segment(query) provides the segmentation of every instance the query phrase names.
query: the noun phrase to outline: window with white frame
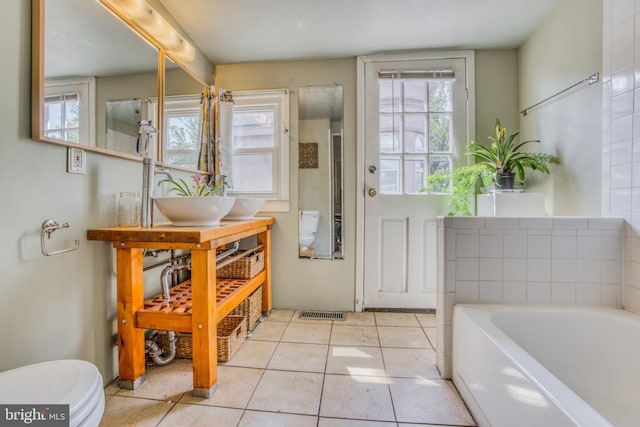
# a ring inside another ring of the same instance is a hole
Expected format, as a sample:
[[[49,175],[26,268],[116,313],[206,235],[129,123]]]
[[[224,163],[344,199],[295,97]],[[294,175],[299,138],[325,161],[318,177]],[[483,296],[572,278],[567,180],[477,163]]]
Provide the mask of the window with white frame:
[[[288,210],[289,187],[289,160],[288,156],[289,102],[287,89],[267,91],[233,92],[233,121],[231,144],[230,193],[237,195],[263,197],[273,202],[270,210]]]
[[[66,93],[64,94],[44,97],[44,136],[51,138],[75,143],[79,143],[80,120],[79,107],[79,93]]]
[[[165,126],[164,130],[165,140],[165,144],[163,148],[164,162],[171,165],[194,169],[198,169],[198,155],[200,136],[202,133],[202,118],[201,97],[200,93],[195,95],[181,96],[169,96],[165,98]]]
[[[49,138],[91,146],[95,146],[95,80],[91,78],[83,78],[81,79],[72,79],[50,80],[45,81],[44,114],[44,135]]]

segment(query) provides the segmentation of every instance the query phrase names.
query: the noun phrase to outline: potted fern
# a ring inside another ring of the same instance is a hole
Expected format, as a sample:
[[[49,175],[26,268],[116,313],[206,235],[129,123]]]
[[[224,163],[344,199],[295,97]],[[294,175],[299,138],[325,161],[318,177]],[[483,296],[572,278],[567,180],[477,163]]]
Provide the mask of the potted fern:
[[[449,215],[473,215],[471,205],[481,187],[486,187],[493,182],[499,190],[513,190],[516,172],[522,182],[525,178],[525,169],[536,170],[546,174],[550,174],[550,165],[560,163],[558,157],[544,153],[519,151],[523,146],[540,140],[528,140],[518,144],[514,141],[519,132],[508,135],[506,129],[501,126],[500,120],[496,118],[495,127],[495,135],[489,136],[490,146],[486,147],[479,144],[474,140],[467,146],[467,155],[475,158],[477,162],[473,164],[455,168],[449,173],[443,174],[433,174],[428,177],[428,184],[424,191],[447,193],[449,197],[448,201],[450,209]]]
[[[514,140],[519,134],[519,130],[507,136],[507,130],[501,126],[500,120],[496,118],[495,127],[495,135],[489,136],[490,146],[486,147],[474,141],[467,145],[467,155],[475,157],[477,164],[482,165],[484,169],[494,174],[494,181],[499,190],[513,190],[516,172],[522,182],[525,178],[525,169],[536,170],[546,174],[550,174],[550,164],[559,163],[559,159],[555,156],[544,153],[520,151],[528,143],[541,142],[537,140],[528,140],[518,143]]]

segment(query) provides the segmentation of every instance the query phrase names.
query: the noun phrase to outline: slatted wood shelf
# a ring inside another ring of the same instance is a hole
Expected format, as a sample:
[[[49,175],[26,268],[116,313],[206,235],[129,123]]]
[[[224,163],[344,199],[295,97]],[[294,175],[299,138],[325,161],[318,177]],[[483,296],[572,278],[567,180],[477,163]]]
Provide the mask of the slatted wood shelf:
[[[192,315],[191,311],[192,305],[191,284],[188,280],[170,289],[170,300],[166,301],[161,294],[149,299],[145,300],[142,308],[136,312],[136,327],[146,329],[169,330],[181,332],[192,332]],[[216,279],[216,321],[220,321],[227,315],[244,299],[265,282],[267,274],[263,271],[249,280],[237,279]]]

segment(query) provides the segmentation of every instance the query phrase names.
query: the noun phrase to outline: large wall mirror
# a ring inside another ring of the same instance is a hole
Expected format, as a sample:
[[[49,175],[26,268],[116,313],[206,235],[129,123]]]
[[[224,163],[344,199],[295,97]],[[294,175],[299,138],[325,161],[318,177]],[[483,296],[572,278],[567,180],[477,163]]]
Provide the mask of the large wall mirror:
[[[166,123],[157,120],[164,117],[163,105],[157,105],[163,94],[159,93],[164,82],[164,52],[143,38],[125,23],[116,17],[96,0],[32,0],[33,28],[32,137],[37,140],[71,146],[131,159],[139,159],[149,156],[166,165],[193,170],[207,170],[199,165],[193,147],[185,149],[177,161],[178,153],[162,150],[167,141],[158,138],[166,128]],[[169,60],[167,71],[171,76],[166,82],[167,87],[178,86],[190,94],[201,94],[206,85]],[[152,120],[149,142],[144,137],[138,141],[139,123]],[[154,128],[163,130],[154,134]],[[202,127],[201,121],[195,125]]]
[[[343,198],[343,85],[338,85],[327,86],[299,87],[298,106],[298,136],[299,144],[298,171],[299,241],[299,257],[320,259],[340,259],[344,258]]]

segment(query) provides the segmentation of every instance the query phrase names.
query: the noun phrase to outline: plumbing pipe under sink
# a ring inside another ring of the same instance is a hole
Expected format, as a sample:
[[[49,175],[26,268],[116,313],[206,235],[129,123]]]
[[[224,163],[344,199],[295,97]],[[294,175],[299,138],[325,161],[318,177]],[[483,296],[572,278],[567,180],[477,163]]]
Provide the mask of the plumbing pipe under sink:
[[[226,258],[238,252],[239,248],[239,241],[235,241],[237,242],[234,242],[234,246],[232,248],[221,253],[216,256],[216,261],[218,262],[225,258]]]
[[[157,343],[157,338],[158,330],[152,332],[151,338],[145,342],[145,348],[154,363],[159,366],[164,366],[172,362],[175,358],[177,337],[175,331],[167,331],[167,337],[168,347],[166,355]],[[179,271],[186,270],[191,270],[191,263],[189,258],[185,263],[183,258],[179,258],[175,257],[175,253],[172,251],[171,265],[166,266],[161,273],[161,279],[163,299],[167,301],[171,300],[170,289],[171,285],[177,284],[175,279]],[[219,261],[239,251],[239,241],[235,241],[233,247],[216,256],[216,260]],[[175,278],[170,283],[169,277]]]
[[[166,355],[156,341],[158,330],[152,332],[151,338],[145,342],[145,348],[154,363],[159,366],[164,366],[170,363],[175,359],[176,353],[176,344],[177,340],[175,331],[168,331],[167,334],[168,347]],[[184,263],[182,259],[172,257],[172,264],[165,267],[161,274],[161,281],[163,292],[163,297],[166,301],[170,301],[170,282],[169,278],[172,277],[180,271],[185,270],[191,270],[191,264],[190,259]]]

